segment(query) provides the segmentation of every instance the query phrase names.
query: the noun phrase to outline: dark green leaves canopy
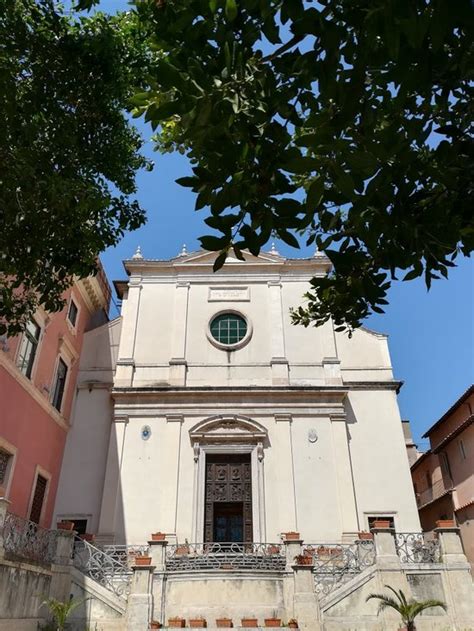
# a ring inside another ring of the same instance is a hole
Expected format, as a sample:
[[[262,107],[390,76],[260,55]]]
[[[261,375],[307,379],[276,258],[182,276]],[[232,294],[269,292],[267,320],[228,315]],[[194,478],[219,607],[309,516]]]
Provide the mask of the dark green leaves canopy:
[[[128,123],[123,109],[135,86],[140,86],[145,64],[145,38],[139,31],[134,14],[109,17],[99,14],[90,18],[69,18],[47,0],[0,0],[0,333],[14,334],[40,301],[49,311],[62,307],[61,295],[73,276],[83,277],[93,272],[97,255],[107,247],[116,243],[126,230],[137,228],[144,222],[144,212],[131,197],[135,190],[135,171],[146,164],[138,152],[142,141]]]
[[[473,146],[471,137],[472,17],[469,0],[458,0],[454,5],[445,0],[322,0],[318,3],[299,0],[140,0],[135,4],[141,20],[152,32],[151,45],[164,55],[149,77],[149,88],[134,99],[135,115],[144,114],[157,132],[157,145],[163,152],[178,148],[189,154],[194,174],[177,181],[197,193],[196,208],[211,207],[206,223],[221,235],[201,238],[203,247],[220,252],[215,267],[222,266],[231,247],[239,258],[246,247],[255,255],[274,234],[290,245],[298,248],[295,232],[303,234],[329,256],[335,269],[330,277],[313,279],[306,307],[294,311],[295,322],[320,324],[332,316],[339,327],[356,327],[370,311],[382,312],[389,286],[398,273],[407,280],[424,274],[428,288],[433,278],[446,275],[459,251],[468,256],[474,245],[472,201]]]

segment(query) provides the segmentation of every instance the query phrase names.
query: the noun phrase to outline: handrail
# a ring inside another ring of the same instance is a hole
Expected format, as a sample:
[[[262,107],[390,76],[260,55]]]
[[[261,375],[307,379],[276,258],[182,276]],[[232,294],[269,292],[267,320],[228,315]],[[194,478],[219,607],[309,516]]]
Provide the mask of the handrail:
[[[97,582],[116,595],[122,598],[127,599],[129,593],[132,571],[128,564],[124,563],[118,558],[108,554],[103,550],[76,536],[75,540],[73,560],[74,566],[84,574]]]

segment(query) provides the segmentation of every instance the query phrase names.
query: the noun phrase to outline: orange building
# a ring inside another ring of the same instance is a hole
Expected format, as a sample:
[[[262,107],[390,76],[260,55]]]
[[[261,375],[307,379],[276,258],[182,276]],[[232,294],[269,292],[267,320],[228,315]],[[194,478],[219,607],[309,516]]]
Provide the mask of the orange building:
[[[84,332],[107,321],[111,292],[104,272],[101,267],[97,276],[78,281],[63,295],[67,303],[61,312],[48,313],[40,307],[29,322],[23,334],[12,338],[0,337],[0,486],[10,503],[10,512],[46,527],[50,527],[65,443],[74,402],[77,374]]]
[[[472,385],[454,404],[423,436],[430,439],[430,449],[425,453],[420,455],[411,467],[412,476],[419,512],[421,524],[424,531],[433,530],[436,526],[436,521],[440,519],[454,519],[459,527],[465,552],[474,570],[474,385]]]

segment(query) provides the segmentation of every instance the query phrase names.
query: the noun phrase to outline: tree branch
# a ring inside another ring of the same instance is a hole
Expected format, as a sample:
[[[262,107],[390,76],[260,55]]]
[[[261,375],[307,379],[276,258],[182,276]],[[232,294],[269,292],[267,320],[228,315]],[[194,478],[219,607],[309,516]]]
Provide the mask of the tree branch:
[[[296,35],[286,43],[284,44],[273,53],[262,58],[261,61],[264,62],[270,61],[282,54],[286,52],[292,48],[304,39],[304,35]]]

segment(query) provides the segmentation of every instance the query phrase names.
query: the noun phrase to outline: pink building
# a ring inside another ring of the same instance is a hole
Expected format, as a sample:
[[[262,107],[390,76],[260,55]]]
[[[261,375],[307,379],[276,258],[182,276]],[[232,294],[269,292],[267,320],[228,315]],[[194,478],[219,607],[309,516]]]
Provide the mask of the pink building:
[[[474,568],[474,385],[472,385],[438,421],[423,435],[430,439],[430,449],[419,457],[411,467],[412,477],[423,530],[430,531],[436,527],[436,521],[440,519],[454,519],[459,527],[466,555]]]
[[[102,267],[98,275],[77,282],[64,295],[67,304],[62,311],[49,314],[40,307],[29,322],[24,333],[14,338],[0,338],[0,486],[10,502],[9,511],[46,527],[50,527],[65,442],[75,398],[77,373],[84,332],[106,322],[111,293]]]

